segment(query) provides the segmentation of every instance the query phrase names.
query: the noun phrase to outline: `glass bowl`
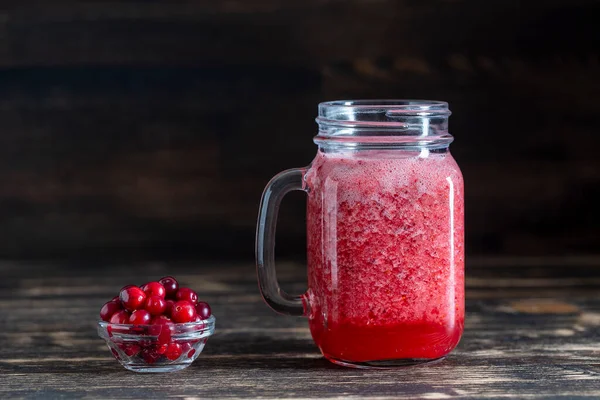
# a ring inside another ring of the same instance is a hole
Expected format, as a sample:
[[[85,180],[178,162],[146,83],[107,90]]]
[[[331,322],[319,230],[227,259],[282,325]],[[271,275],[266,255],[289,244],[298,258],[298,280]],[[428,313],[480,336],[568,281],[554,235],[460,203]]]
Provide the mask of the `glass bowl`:
[[[209,337],[214,333],[216,317],[212,316],[205,320],[190,323],[150,325],[113,324],[102,321],[98,321],[98,335],[104,339],[115,358],[120,362],[123,367],[131,371],[144,373],[153,372],[172,372],[186,368],[197,358],[202,351]]]

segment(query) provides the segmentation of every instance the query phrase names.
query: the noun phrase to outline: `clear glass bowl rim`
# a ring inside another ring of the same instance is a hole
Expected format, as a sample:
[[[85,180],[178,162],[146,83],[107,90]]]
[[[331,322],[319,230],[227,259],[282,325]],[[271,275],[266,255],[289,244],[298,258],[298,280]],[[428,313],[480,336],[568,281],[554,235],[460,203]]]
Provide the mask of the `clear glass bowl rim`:
[[[132,324],[114,324],[104,321],[98,321],[98,327],[105,333],[109,340],[113,337],[123,335],[135,335],[153,337],[159,336],[148,331],[154,327],[163,326],[160,324],[150,324],[146,325]],[[196,335],[203,335],[208,332],[209,336],[213,334],[215,326],[216,319],[214,315],[212,315],[208,318],[197,322],[181,323],[173,323],[172,325],[174,328],[172,334],[173,338],[179,335],[188,335],[192,333]],[[108,334],[108,328],[111,327],[111,335]],[[201,325],[203,329],[198,329]]]

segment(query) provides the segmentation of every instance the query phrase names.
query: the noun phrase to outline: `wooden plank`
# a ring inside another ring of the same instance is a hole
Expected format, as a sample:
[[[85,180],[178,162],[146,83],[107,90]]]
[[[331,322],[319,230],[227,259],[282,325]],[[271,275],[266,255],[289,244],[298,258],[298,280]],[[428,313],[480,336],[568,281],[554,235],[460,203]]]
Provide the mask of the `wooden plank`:
[[[597,361],[600,306],[595,291],[575,297],[569,295],[568,287],[577,288],[577,281],[554,278],[564,286],[553,285],[552,278],[515,299],[510,295],[517,292],[515,286],[495,285],[495,278],[480,278],[479,272],[490,271],[476,266],[472,277],[481,281],[476,286],[470,285],[467,294],[467,317],[465,334],[457,350],[443,362],[433,365],[387,371],[360,371],[333,366],[323,359],[312,342],[304,319],[279,317],[270,311],[257,293],[251,264],[214,265],[191,263],[157,263],[103,264],[98,268],[84,268],[80,265],[1,263],[0,270],[4,278],[0,284],[0,396],[4,398],[26,397],[105,398],[171,398],[182,397],[205,398],[389,398],[401,396],[416,398],[454,398],[458,399],[600,397],[600,365]],[[118,365],[95,333],[94,322],[99,305],[124,283],[155,278],[168,273],[178,276],[184,284],[195,288],[212,304],[217,320],[217,331],[196,363],[186,370],[174,374],[142,375],[127,372]],[[287,288],[299,293],[304,285],[303,267],[292,263],[282,263],[280,276]],[[520,268],[524,278],[513,277],[513,283],[530,281],[528,261],[507,260],[497,266]],[[488,286],[489,298],[473,297],[477,286]],[[554,287],[552,298],[544,300],[536,299],[545,287]],[[593,268],[587,271],[592,275],[599,269]],[[570,260],[574,267],[583,264]],[[488,267],[495,261],[488,259]]]

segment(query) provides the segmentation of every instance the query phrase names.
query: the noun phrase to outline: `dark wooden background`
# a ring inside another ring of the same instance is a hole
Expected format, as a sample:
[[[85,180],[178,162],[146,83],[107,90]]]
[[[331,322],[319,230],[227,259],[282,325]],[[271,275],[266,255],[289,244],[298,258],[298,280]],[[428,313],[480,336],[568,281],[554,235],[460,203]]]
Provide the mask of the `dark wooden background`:
[[[429,98],[449,101],[454,112],[450,125],[456,140],[451,149],[464,171],[466,183],[468,253],[472,255],[532,255],[596,253],[600,247],[600,75],[600,2],[587,0],[516,1],[494,0],[383,1],[353,0],[93,1],[1,1],[0,7],[0,256],[21,258],[120,257],[252,258],[254,227],[260,193],[270,177],[284,168],[308,165],[316,150],[312,140],[317,102],[343,98]],[[278,255],[302,258],[304,243],[304,198],[296,193],[284,204],[279,231]]]

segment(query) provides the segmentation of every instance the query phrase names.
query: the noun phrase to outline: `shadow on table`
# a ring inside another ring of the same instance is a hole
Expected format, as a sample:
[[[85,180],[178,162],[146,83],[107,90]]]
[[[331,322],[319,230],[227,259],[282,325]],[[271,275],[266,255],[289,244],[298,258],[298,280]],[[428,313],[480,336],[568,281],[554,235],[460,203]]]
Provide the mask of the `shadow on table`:
[[[346,368],[340,367],[333,364],[322,357],[318,358],[280,355],[274,356],[262,355],[238,355],[229,357],[206,357],[198,360],[188,368],[211,369],[239,369],[243,370],[254,369],[267,369],[271,370],[278,369],[309,370],[347,370]]]
[[[238,334],[234,335],[217,336],[210,339],[196,366],[207,368],[237,368],[241,369],[250,368],[270,368],[307,369],[342,369],[319,356],[320,352],[312,341],[304,339],[291,339],[279,340],[268,336],[254,335],[243,336]]]

